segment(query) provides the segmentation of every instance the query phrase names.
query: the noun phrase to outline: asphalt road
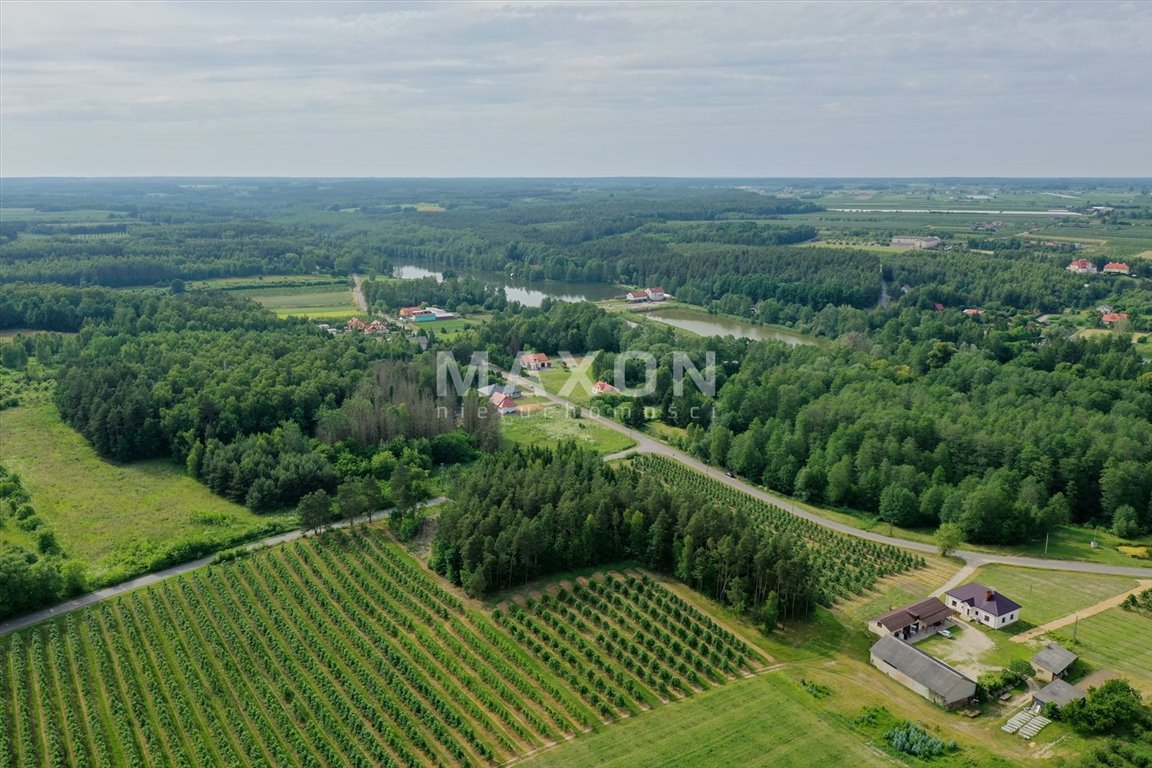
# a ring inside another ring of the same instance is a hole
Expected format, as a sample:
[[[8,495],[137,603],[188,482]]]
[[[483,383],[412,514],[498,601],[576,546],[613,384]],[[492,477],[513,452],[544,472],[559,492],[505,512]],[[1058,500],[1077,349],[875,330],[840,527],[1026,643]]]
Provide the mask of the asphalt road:
[[[633,448],[605,457],[607,461],[638,453],[652,453],[668,457],[696,470],[717,481],[774,505],[790,513],[841,533],[863,539],[925,553],[937,554],[937,549],[934,545],[883,535],[859,529],[821,516],[797,506],[786,499],[737,478],[728,477],[725,473],[663,443],[607,418],[591,413],[588,408],[581,408],[582,418],[628,436],[638,444]],[[1139,578],[1152,578],[1152,568],[1115,566],[1079,561],[1049,559],[995,554],[957,549],[953,555],[964,560],[968,566],[976,567],[992,563],[1042,569],[1111,575],[1133,576]],[[530,389],[556,403],[572,409],[578,406],[565,399],[546,392],[533,381],[523,376],[509,377],[510,381],[526,389]]]
[[[214,555],[151,573],[123,583],[89,593],[34,613],[0,622],[0,636],[10,633],[108,599],[208,565],[213,561]],[[305,536],[304,532],[297,530],[259,540],[245,546],[249,551],[295,540]],[[353,523],[368,523],[367,516],[348,521],[341,521],[331,524],[329,528],[343,528]],[[439,505],[448,500],[443,497],[438,497],[421,504],[425,507]],[[374,517],[386,517],[389,511],[373,512]]]

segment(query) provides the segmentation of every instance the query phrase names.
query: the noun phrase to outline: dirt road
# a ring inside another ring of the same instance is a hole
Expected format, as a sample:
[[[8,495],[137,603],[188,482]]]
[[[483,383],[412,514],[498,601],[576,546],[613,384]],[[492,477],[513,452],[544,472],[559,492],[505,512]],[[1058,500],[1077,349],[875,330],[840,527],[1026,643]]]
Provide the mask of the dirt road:
[[[1022,643],[1057,629],[1073,624],[1080,618],[1085,618],[1118,606],[1130,595],[1134,595],[1148,589],[1152,588],[1152,581],[1142,579],[1140,586],[1121,594],[1106,599],[1092,606],[1059,618],[1010,638],[1012,642]]]

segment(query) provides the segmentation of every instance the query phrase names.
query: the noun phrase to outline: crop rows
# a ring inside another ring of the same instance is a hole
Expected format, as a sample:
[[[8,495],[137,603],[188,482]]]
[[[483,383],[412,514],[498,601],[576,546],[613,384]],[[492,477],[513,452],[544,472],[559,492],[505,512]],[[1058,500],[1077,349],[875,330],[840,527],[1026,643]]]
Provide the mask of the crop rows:
[[[170,579],[0,640],[0,766],[365,766],[491,765],[621,716],[703,689],[756,666],[743,643],[647,578],[612,577],[579,583],[555,596],[486,614],[471,610],[379,533],[332,533]]]
[[[797,536],[808,543],[815,573],[818,577],[817,588],[820,601],[827,605],[862,593],[873,587],[879,579],[925,565],[923,558],[896,547],[847,536],[796,515],[730,486],[707,477],[673,460],[655,454],[642,454],[633,458],[633,466],[640,471],[654,474],[670,487],[696,493],[712,501],[745,511],[772,530]]]
[[[720,683],[730,677],[750,672],[760,665],[743,642],[646,576],[611,574],[601,578],[579,580],[555,593],[506,604],[492,613],[494,620],[546,667],[569,683],[606,720],[639,711]]]

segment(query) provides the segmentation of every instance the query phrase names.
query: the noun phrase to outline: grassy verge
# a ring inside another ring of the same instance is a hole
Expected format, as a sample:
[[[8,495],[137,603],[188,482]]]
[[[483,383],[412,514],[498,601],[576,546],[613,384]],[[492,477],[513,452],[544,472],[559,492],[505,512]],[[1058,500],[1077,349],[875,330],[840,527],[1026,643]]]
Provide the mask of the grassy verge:
[[[54,406],[43,397],[0,413],[0,463],[20,474],[37,513],[54,532],[67,555],[86,564],[90,581],[95,584],[114,583],[145,571],[181,544],[194,543],[201,546],[223,546],[260,535],[271,526],[285,526],[290,516],[258,516],[243,507],[216,496],[168,461],[149,461],[120,466],[100,458],[84,439],[60,420]],[[8,540],[12,530],[0,530],[0,540]]]
[[[1089,668],[1118,674],[1127,678],[1148,697],[1152,696],[1152,617],[1116,608],[1082,619],[1076,624],[1056,630],[1051,636],[1074,652],[1081,655]]]

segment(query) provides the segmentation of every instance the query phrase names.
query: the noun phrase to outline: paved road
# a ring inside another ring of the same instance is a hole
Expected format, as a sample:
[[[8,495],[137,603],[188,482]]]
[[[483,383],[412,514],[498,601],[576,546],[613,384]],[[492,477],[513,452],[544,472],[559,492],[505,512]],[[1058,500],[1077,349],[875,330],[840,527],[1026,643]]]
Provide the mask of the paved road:
[[[747,483],[740,479],[728,477],[721,471],[646,435],[635,431],[619,423],[593,413],[587,408],[582,408],[582,418],[631,437],[638,444],[633,448],[605,457],[610,460],[638,453],[654,453],[673,459],[718,481],[793,514],[844,534],[879,543],[888,544],[920,552],[935,554],[937,550],[934,545],[887,536],[859,529],[821,516],[797,506],[786,499]],[[1113,566],[1088,562],[1001,555],[963,550],[952,553],[973,568],[992,563],[1052,570],[1152,578],[1152,568]],[[568,400],[546,392],[534,381],[523,376],[509,377],[510,381],[567,408],[578,407]]]
[[[132,580],[87,594],[28,615],[0,622],[0,636],[7,634],[134,590],[207,565],[213,561],[214,555],[148,574]],[[245,546],[249,551],[295,540],[305,535],[302,531],[297,530],[259,540]],[[421,504],[425,507],[439,505],[448,500],[443,497],[438,497]],[[351,524],[348,520],[333,523],[329,528],[344,528]],[[353,523],[368,523],[367,516],[356,518]],[[373,516],[386,516],[389,511],[373,512]]]

